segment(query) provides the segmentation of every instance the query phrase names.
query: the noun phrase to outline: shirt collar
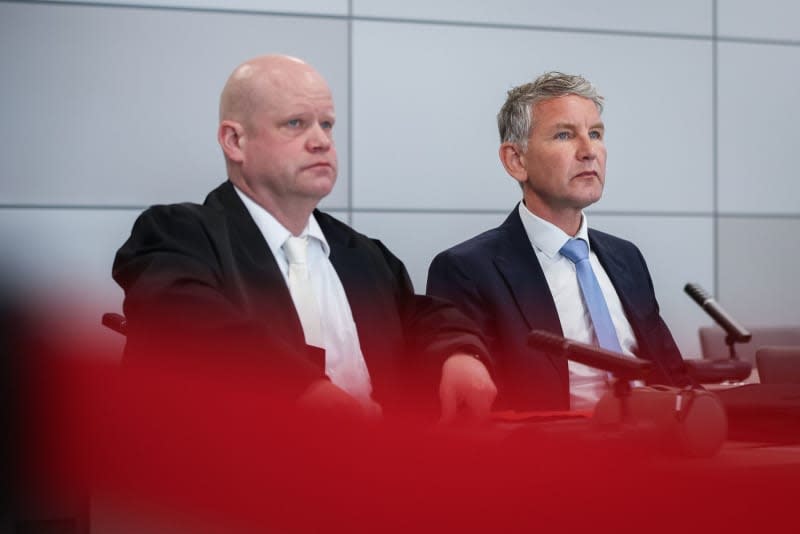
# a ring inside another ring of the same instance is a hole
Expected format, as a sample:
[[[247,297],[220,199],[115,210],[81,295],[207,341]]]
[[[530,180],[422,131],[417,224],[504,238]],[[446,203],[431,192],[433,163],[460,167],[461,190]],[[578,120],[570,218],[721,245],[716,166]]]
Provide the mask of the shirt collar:
[[[281,224],[274,216],[244,193],[239,188],[234,185],[234,189],[243,202],[246,208],[264,237],[274,256],[278,254],[286,240],[292,235],[290,231]],[[299,237],[306,236],[317,240],[326,256],[330,256],[330,247],[315,217],[311,215],[305,227]]]
[[[549,222],[535,215],[525,206],[524,202],[520,202],[518,210],[524,228],[528,237],[535,249],[539,250],[549,258],[552,259],[556,257],[563,246],[572,237],[556,226]],[[588,232],[588,224],[586,214],[582,212],[582,217],[581,224],[578,231],[574,237],[582,239],[589,245]]]

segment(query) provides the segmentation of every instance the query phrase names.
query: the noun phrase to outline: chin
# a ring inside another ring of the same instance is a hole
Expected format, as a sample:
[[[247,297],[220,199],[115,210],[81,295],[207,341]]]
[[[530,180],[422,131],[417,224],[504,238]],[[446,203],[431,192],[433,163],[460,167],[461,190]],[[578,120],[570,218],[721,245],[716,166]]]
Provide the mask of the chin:
[[[582,203],[586,207],[595,203],[602,198],[603,188],[601,187],[593,187],[587,190],[586,190],[580,195]]]
[[[589,200],[588,205],[590,205],[595,203],[599,201],[602,197],[602,192],[599,192],[598,194],[591,196],[591,198]]]
[[[314,183],[310,184],[307,190],[308,194],[319,199],[321,199],[325,197],[331,193],[334,187],[336,181],[334,177],[334,179],[319,179],[314,181]]]

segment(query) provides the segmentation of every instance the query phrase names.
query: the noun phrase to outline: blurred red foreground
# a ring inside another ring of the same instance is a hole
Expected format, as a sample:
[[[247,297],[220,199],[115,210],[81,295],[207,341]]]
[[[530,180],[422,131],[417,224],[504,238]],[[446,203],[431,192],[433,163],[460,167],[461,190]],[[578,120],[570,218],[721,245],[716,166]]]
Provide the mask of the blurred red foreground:
[[[510,430],[499,425],[438,427],[430,414],[407,412],[370,424],[332,416],[300,415],[274,393],[281,390],[253,369],[199,364],[191,368],[160,366],[133,369],[107,364],[86,354],[85,344],[79,354],[42,349],[26,355],[25,365],[16,370],[15,436],[18,447],[9,456],[18,471],[13,496],[25,501],[20,513],[32,519],[75,513],[81,525],[91,525],[95,532],[271,532],[344,531],[353,532],[573,530],[579,528],[601,531],[776,531],[796,522],[795,505],[800,484],[800,458],[766,454],[767,450],[731,443],[715,458],[703,460],[672,457],[641,443],[592,439],[580,425],[549,433],[545,424],[530,423]]]

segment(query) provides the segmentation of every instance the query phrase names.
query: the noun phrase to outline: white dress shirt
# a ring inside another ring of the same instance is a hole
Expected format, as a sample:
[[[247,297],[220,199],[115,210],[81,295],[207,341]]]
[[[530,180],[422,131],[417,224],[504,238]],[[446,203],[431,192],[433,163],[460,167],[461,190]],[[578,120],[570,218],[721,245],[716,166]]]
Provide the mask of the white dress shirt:
[[[351,309],[339,277],[329,259],[330,248],[315,218],[311,216],[305,228],[298,237],[308,236],[307,262],[311,282],[320,313],[323,343],[325,351],[325,374],[330,378],[331,382],[362,402],[371,399],[372,388],[369,373],[361,349]],[[267,211],[235,187],[236,191],[264,237],[288,286],[289,264],[282,246],[292,234]]]
[[[561,247],[572,237],[584,239],[589,244],[589,260],[605,299],[622,349],[625,354],[634,357],[637,344],[632,328],[626,317],[619,298],[609,278],[592,249],[588,236],[587,216],[583,214],[580,228],[575,236],[570,236],[554,225],[535,215],[521,202],[519,206],[519,212],[523,225],[544,273],[557,310],[564,337],[576,341],[589,344],[597,344],[589,312],[583,300],[573,262],[559,253]],[[568,365],[570,380],[571,408],[576,409],[587,409],[592,407],[607,389],[607,376],[605,372],[569,360]]]

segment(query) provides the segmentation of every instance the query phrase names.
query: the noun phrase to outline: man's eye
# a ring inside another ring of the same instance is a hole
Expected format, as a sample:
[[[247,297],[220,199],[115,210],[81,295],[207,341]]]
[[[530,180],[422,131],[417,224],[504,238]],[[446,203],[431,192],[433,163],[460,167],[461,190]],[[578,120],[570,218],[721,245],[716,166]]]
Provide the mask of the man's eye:
[[[589,134],[592,139],[602,139],[603,135],[602,136],[602,132],[598,131],[593,131]]]
[[[570,138],[570,133],[565,131],[561,131],[563,132],[558,132],[555,136],[556,139],[562,140],[566,140]]]
[[[290,127],[295,128],[301,126],[301,120],[299,119],[291,119],[287,121],[287,125]]]
[[[334,123],[331,121],[322,121],[321,123],[321,127],[328,130],[332,129]]]

